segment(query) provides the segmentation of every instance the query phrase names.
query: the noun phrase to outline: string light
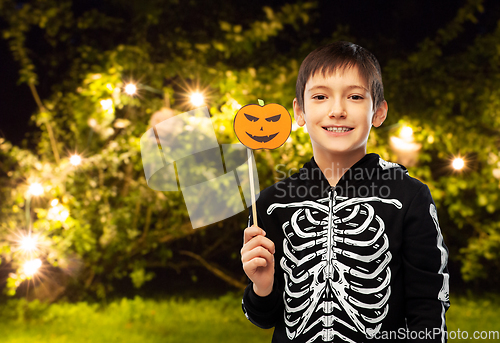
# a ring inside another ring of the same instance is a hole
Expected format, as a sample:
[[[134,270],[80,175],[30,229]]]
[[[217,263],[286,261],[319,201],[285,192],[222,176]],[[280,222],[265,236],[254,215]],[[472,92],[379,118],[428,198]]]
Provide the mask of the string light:
[[[418,158],[418,153],[421,148],[421,144],[415,141],[413,130],[410,126],[404,125],[400,130],[398,136],[390,136],[390,146],[392,150],[396,153],[398,162],[406,166],[413,166],[417,164]]]
[[[32,183],[29,187],[29,194],[36,196],[39,196],[43,194],[44,192],[43,186],[39,183],[35,182],[36,183]]]
[[[191,94],[190,99],[191,103],[195,106],[197,107],[203,105],[204,103],[204,95],[199,92],[195,92]]]
[[[129,96],[135,95],[137,91],[137,87],[136,85],[132,83],[128,83],[124,88],[126,94],[131,95]]]
[[[20,247],[23,251],[28,252],[32,252],[36,250],[37,248],[37,243],[35,238],[30,235],[29,235],[22,238],[20,243]]]
[[[406,125],[402,127],[400,133],[400,137],[406,141],[411,142],[413,137],[413,129],[409,126]]]
[[[462,170],[465,166],[465,162],[462,158],[458,157],[456,158],[454,158],[452,162],[452,167],[456,170]]]
[[[70,162],[73,166],[77,166],[81,164],[82,160],[82,158],[78,155],[75,154],[70,157]]]
[[[42,265],[42,261],[38,258],[33,260],[27,261],[23,264],[23,271],[26,276],[31,277],[38,272],[38,271]]]

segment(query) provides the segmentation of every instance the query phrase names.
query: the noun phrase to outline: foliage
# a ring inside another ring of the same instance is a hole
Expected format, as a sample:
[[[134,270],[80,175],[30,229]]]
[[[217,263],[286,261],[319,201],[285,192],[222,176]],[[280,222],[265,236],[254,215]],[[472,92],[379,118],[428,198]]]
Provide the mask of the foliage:
[[[237,143],[231,124],[238,103],[245,104],[262,98],[269,102],[290,103],[298,61],[284,57],[272,58],[276,38],[287,29],[297,30],[308,22],[308,13],[315,4],[287,4],[276,10],[265,6],[257,18],[230,22],[222,15],[234,7],[219,3],[221,13],[209,22],[199,22],[196,11],[186,11],[185,6],[174,1],[127,7],[120,1],[104,7],[75,10],[81,3],[39,0],[18,5],[15,1],[0,1],[0,8],[10,26],[3,34],[20,65],[20,81],[29,84],[36,98],[40,71],[53,84],[50,96],[39,102],[40,110],[32,118],[41,131],[35,150],[21,149],[6,142],[1,145],[2,169],[7,174],[2,177],[2,219],[0,225],[1,242],[0,250],[16,272],[10,274],[8,286],[10,295],[29,276],[21,269],[26,256],[15,250],[15,231],[26,232],[25,212],[27,186],[35,181],[44,184],[45,194],[32,200],[33,234],[40,235],[47,242],[41,254],[45,263],[77,275],[72,287],[103,298],[112,290],[112,281],[128,276],[137,288],[154,276],[145,269],[150,267],[169,266],[177,269],[191,266],[195,262],[176,254],[181,250],[194,250],[204,258],[227,260],[228,255],[236,266],[238,247],[231,232],[239,233],[246,220],[240,215],[224,222],[225,238],[218,234],[221,223],[193,232],[180,192],[166,193],[154,191],[147,187],[141,162],[140,138],[156,119],[153,114],[170,106],[175,113],[191,109],[187,88],[205,90],[219,143]],[[48,46],[47,60],[43,54],[34,59],[29,49],[27,36],[37,33]],[[138,96],[132,97],[124,93],[123,88],[128,81],[137,82]],[[82,154],[83,164],[74,168],[69,162],[69,155],[75,151]],[[276,156],[257,156],[260,170]],[[279,152],[285,156],[294,156],[294,146],[290,144]],[[262,178],[265,186],[272,184],[272,179]],[[59,200],[56,207],[50,206],[53,199]],[[305,143],[305,134],[297,134]]]
[[[219,144],[237,142],[231,122],[240,104],[255,103],[257,99],[283,104],[290,112],[296,78],[301,59],[317,44],[339,39],[354,40],[346,28],[338,27],[331,37],[318,41],[312,29],[318,10],[314,2],[300,2],[276,8],[253,6],[239,8],[226,2],[216,2],[204,12],[198,9],[202,2],[156,1],[145,2],[109,1],[93,8],[84,1],[33,0],[24,2],[0,0],[0,12],[9,24],[3,35],[19,65],[20,82],[28,85],[37,100],[39,85],[51,84],[50,92],[38,101],[40,109],[32,117],[40,131],[33,139],[36,148],[19,148],[5,141],[0,146],[1,176],[0,257],[13,269],[6,287],[11,295],[27,277],[21,268],[26,256],[16,249],[15,233],[28,231],[25,218],[27,186],[36,180],[45,186],[45,195],[33,199],[30,214],[34,232],[44,242],[40,251],[47,277],[56,268],[73,277],[69,289],[103,298],[113,290],[113,281],[129,277],[137,288],[152,278],[150,267],[188,268],[197,262],[179,253],[188,249],[226,270],[238,270],[237,278],[242,276],[238,255],[242,229],[246,222],[243,214],[195,231],[191,227],[181,193],[155,192],[146,186],[140,155],[140,138],[167,106],[177,113],[191,109],[187,97],[190,90],[204,90]],[[389,118],[383,128],[372,131],[368,149],[389,160],[397,160],[397,156],[389,147],[389,140],[404,123],[413,127],[415,140],[422,145],[417,166],[410,168],[411,174],[428,183],[439,208],[441,224],[453,259],[461,259],[464,278],[471,280],[497,273],[500,247],[499,188],[500,159],[499,74],[499,28],[464,47],[453,45],[460,41],[465,25],[476,20],[475,15],[483,10],[481,0],[468,0],[453,21],[421,44],[417,50],[405,59],[393,59],[383,68],[386,93],[390,108]],[[277,150],[256,152],[261,188],[267,187],[290,172],[297,171],[313,154],[307,133],[294,125],[290,141]],[[448,167],[450,157],[459,154],[467,160],[467,169],[455,173]],[[138,96],[130,97],[122,91],[127,82],[137,82]],[[68,156],[76,151],[84,157],[82,166],[72,167]],[[52,199],[59,199],[56,206],[51,205]]]
[[[419,156],[421,164],[411,170],[412,174],[428,181],[435,200],[441,209],[441,224],[447,244],[451,249],[451,259],[461,259],[463,279],[470,280],[488,277],[491,286],[498,282],[500,239],[500,120],[498,113],[500,106],[499,80],[500,72],[499,63],[500,53],[497,46],[500,35],[500,21],[491,34],[479,36],[468,46],[455,48],[458,52],[450,53],[450,45],[458,42],[465,22],[476,21],[474,13],[483,12],[482,1],[468,1],[468,11],[464,8],[459,11],[454,21],[438,32],[435,39],[422,42],[419,51],[413,54],[405,62],[392,61],[386,69],[389,81],[386,86],[389,91],[388,96],[400,122],[410,123],[414,129],[416,140],[423,145]],[[462,157],[466,163],[465,169],[457,172],[448,166],[454,157]]]

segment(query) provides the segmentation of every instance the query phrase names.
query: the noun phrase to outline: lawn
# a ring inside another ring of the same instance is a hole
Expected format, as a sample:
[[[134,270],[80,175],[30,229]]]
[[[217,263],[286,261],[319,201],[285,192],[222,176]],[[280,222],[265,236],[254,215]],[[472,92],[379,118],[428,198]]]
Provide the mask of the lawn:
[[[50,306],[16,301],[11,301],[0,310],[1,343],[81,343],[85,342],[128,343],[160,342],[165,343],[203,343],[239,342],[244,343],[270,342],[273,330],[262,330],[251,324],[245,317],[241,309],[241,301],[237,295],[227,295],[217,299],[193,299],[187,300],[173,299],[160,301],[144,300],[138,297],[131,300],[123,299],[110,305],[103,309],[86,303],[70,304],[54,304]]]
[[[142,299],[138,297],[114,302],[104,308],[86,303],[45,305],[14,300],[0,307],[0,331],[2,335],[1,343],[81,343],[85,342],[150,343],[162,342],[191,343],[217,343],[232,342],[244,343],[271,342],[272,330],[262,330],[252,325],[243,315],[239,295],[230,294],[216,299],[175,299],[156,301]],[[500,331],[498,319],[500,315],[500,298],[494,298],[471,301],[465,298],[452,298],[453,304],[448,313],[448,327],[450,331],[461,332],[461,336],[448,341],[468,342],[463,335],[464,330],[471,337],[475,331]],[[480,342],[492,342],[497,340],[490,339]]]

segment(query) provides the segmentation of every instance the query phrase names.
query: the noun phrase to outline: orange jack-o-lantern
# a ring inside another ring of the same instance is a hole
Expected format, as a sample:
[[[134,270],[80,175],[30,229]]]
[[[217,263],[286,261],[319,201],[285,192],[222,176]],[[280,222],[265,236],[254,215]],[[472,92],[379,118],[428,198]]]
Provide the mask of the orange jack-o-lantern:
[[[274,103],[263,105],[263,102],[259,101],[261,105],[251,104],[242,107],[237,113],[234,120],[234,130],[241,143],[247,147],[255,150],[260,149],[274,149],[282,145],[287,139],[291,132],[291,117],[286,108],[281,105]]]

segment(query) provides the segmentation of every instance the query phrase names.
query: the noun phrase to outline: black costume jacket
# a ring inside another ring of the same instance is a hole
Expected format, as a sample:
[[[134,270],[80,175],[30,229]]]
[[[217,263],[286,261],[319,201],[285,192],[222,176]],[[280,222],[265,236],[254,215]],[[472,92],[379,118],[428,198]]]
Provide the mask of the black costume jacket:
[[[266,297],[259,297],[253,291],[251,282],[245,291],[243,301],[243,311],[251,322],[262,328],[275,328],[272,342],[357,342],[388,341],[445,342],[445,313],[449,306],[449,275],[447,269],[448,250],[444,244],[437,217],[436,208],[427,186],[409,175],[403,166],[385,161],[375,154],[367,154],[347,171],[335,187],[330,185],[313,158],[296,174],[262,191],[256,204],[258,224],[275,244],[275,281],[272,293]]]

